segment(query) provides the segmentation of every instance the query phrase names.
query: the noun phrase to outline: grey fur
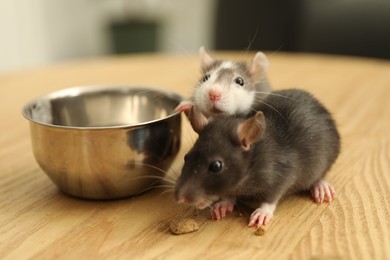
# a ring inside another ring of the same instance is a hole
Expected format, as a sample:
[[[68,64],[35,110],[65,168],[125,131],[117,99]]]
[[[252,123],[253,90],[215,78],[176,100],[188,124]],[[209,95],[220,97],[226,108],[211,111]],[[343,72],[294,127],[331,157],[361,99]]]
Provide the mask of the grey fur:
[[[267,125],[264,134],[259,142],[255,143],[249,151],[242,150],[237,134],[237,127],[246,119],[235,116],[220,116],[213,119],[202,131],[193,147],[186,155],[182,173],[177,182],[175,190],[175,196],[184,195],[188,203],[194,203],[199,197],[206,198],[241,197],[255,197],[262,202],[273,203],[278,201],[283,195],[310,189],[316,181],[322,179],[335,161],[340,151],[340,137],[333,119],[325,107],[309,93],[301,90],[292,89],[272,92],[264,101],[256,106],[256,110],[264,113]],[[216,173],[208,170],[210,163],[217,160],[222,161],[224,166],[221,172]]]

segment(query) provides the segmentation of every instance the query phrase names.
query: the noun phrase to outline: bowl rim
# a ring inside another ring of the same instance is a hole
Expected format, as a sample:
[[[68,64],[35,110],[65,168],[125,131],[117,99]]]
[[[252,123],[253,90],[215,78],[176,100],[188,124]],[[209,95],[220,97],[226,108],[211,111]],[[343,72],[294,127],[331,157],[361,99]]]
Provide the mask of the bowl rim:
[[[34,123],[45,126],[61,129],[86,130],[101,130],[131,128],[136,128],[155,123],[177,116],[181,111],[176,111],[162,118],[156,119],[134,124],[126,124],[115,126],[73,126],[57,125],[38,121],[31,118],[27,113],[28,109],[34,104],[41,100],[48,100],[68,96],[77,96],[81,94],[88,93],[92,93],[100,91],[109,91],[111,90],[116,92],[140,89],[138,90],[152,91],[159,92],[170,98],[175,99],[179,102],[184,100],[184,97],[179,94],[169,90],[162,88],[138,85],[86,85],[82,86],[78,86],[61,89],[50,93],[39,96],[29,101],[23,106],[21,111],[23,116],[32,123]]]

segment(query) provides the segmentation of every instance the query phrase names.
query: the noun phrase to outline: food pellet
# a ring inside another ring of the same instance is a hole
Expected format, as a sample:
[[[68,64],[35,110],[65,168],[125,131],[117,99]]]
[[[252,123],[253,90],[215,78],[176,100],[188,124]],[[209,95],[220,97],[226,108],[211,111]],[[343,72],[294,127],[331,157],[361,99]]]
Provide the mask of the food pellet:
[[[192,232],[196,231],[200,228],[199,227],[197,223],[194,219],[188,218],[176,218],[170,221],[170,229],[173,234],[178,235],[186,234]]]
[[[264,228],[260,226],[255,232],[255,235],[258,236],[263,236],[265,233],[265,229]]]

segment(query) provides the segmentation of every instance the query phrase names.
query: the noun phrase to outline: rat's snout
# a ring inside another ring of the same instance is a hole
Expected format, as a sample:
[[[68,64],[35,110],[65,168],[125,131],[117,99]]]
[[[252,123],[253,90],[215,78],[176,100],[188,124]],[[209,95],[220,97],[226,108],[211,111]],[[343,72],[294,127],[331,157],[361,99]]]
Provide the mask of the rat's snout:
[[[181,196],[181,197],[176,198],[176,200],[179,204],[186,203],[187,203],[187,199],[185,197]]]
[[[218,91],[212,90],[208,92],[209,96],[209,99],[214,102],[219,100],[221,97],[221,93]]]
[[[181,189],[176,189],[174,194],[175,200],[179,203],[187,203],[191,204],[195,201],[195,197],[192,193],[187,190]]]
[[[174,192],[174,198],[179,204],[181,203],[185,203],[186,201],[185,197],[181,194],[182,192],[178,189],[176,188]]]
[[[180,204],[182,203],[186,203],[191,204],[194,202],[194,196],[187,194],[182,194],[175,196],[176,201]]]

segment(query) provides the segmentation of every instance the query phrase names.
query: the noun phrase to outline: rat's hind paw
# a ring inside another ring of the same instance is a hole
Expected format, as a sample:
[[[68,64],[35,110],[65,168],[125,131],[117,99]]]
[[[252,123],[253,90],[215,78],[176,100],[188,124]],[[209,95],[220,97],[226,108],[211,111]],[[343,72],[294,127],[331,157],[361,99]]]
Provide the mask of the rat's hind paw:
[[[314,200],[317,204],[321,204],[325,201],[327,202],[331,202],[335,197],[335,190],[331,184],[324,180],[319,180],[312,186],[311,190],[311,194]]]
[[[222,200],[214,204],[211,208],[211,213],[212,219],[217,220],[223,219],[225,217],[232,213],[234,206],[234,201],[228,200],[228,199],[226,200]]]
[[[185,112],[183,113],[188,114],[191,109],[193,105],[194,104],[190,101],[186,100],[185,101],[181,101],[177,107],[176,106],[175,111],[180,112]]]

